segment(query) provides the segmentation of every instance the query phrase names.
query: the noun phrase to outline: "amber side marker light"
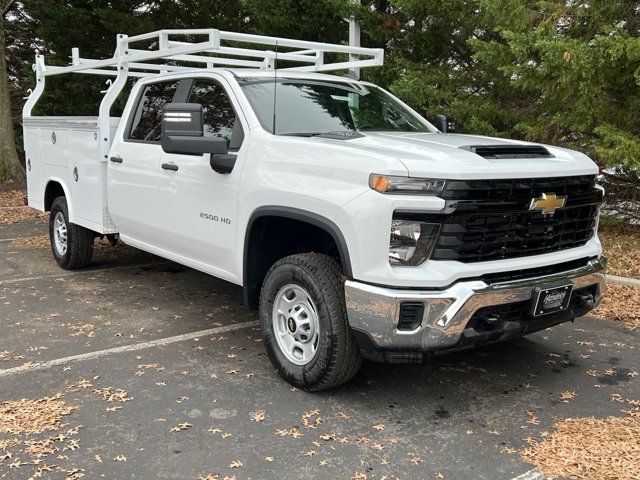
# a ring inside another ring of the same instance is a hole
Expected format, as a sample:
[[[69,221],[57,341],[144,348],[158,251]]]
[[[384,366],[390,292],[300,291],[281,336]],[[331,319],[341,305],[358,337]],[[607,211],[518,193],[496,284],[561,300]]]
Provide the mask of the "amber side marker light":
[[[370,187],[375,190],[381,192],[385,192],[389,189],[390,185],[390,181],[387,177],[379,175],[371,175],[370,180]]]

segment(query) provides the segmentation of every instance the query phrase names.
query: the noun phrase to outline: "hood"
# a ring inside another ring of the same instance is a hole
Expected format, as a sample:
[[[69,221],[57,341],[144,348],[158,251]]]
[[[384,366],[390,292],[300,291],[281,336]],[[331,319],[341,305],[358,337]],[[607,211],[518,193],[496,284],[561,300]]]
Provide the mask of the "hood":
[[[362,137],[339,142],[346,149],[358,149],[360,153],[367,150],[373,154],[394,157],[406,167],[409,176],[458,179],[507,178],[598,174],[598,169],[594,162],[585,155],[579,152],[562,148],[527,142],[473,135],[430,133],[379,132],[364,132]],[[537,155],[519,154],[512,156],[508,154],[495,157],[474,153],[474,147],[482,146],[511,146],[544,147],[550,154],[547,158]],[[321,141],[334,142],[336,141],[325,139]]]

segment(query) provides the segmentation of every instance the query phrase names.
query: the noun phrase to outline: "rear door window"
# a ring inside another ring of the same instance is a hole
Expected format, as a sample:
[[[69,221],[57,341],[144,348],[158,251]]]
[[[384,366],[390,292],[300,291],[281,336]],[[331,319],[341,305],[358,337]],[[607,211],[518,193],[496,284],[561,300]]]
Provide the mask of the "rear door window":
[[[178,88],[180,81],[176,81],[160,82],[146,85],[140,97],[130,132],[130,140],[150,142],[159,142],[161,138],[161,123],[162,107],[166,104],[172,102]]]

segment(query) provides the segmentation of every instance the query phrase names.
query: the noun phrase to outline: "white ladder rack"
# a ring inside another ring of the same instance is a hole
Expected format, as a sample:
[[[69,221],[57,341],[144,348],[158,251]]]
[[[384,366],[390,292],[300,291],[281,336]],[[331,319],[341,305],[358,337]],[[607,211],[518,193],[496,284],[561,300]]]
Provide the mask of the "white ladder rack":
[[[276,60],[286,62],[287,66],[278,70],[318,72],[363,68],[382,65],[384,60],[384,49],[367,48],[224,31],[213,29],[179,29],[175,30],[161,30],[130,37],[123,34],[117,35],[114,55],[107,59],[82,58],[78,48],[72,48],[71,64],[67,66],[45,65],[44,56],[37,54],[33,68],[36,74],[36,86],[29,96],[23,108],[23,118],[29,118],[33,108],[42,94],[47,76],[74,73],[114,76],[115,78],[106,91],[100,105],[98,120],[100,135],[103,139],[101,151],[103,160],[107,158],[110,143],[109,132],[109,114],[113,103],[124,86],[128,77],[146,77],[161,73],[220,67],[227,68],[249,68],[271,70],[277,69]],[[326,62],[326,54],[334,56],[346,56],[347,60]]]
[[[275,69],[275,59],[297,64],[281,69],[315,72],[321,72],[383,65],[384,49],[367,48],[224,31],[213,29],[180,29],[176,30],[161,30],[130,37],[122,34],[117,36],[117,46],[113,57],[101,60],[80,57],[77,47],[72,50],[71,65],[63,67],[46,65],[42,56],[36,56],[35,71],[47,76],[76,72],[81,73],[117,76],[120,70],[128,66],[128,76],[143,76],[152,75],[156,72],[173,71],[198,68],[193,66],[176,65],[177,61],[201,64],[200,68],[229,67],[243,67],[263,69]],[[325,54],[347,54],[350,58],[346,61],[325,62]],[[203,37],[203,41],[193,42],[177,39],[177,37]],[[153,48],[148,50],[135,47],[142,42],[150,42]],[[153,60],[168,60],[172,63],[147,63]],[[261,46],[269,49],[255,48]]]

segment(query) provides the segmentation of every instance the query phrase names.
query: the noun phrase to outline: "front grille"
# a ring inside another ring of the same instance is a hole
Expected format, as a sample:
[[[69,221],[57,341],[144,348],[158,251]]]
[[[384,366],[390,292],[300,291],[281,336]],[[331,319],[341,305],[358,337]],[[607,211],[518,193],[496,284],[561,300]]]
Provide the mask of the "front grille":
[[[474,262],[513,258],[542,254],[582,246],[593,236],[597,213],[597,205],[567,208],[557,211],[554,216],[546,216],[538,212],[494,213],[455,215],[447,219],[443,224],[432,258],[438,260],[455,260],[463,262]]]
[[[515,258],[543,254],[582,246],[593,236],[598,214],[598,207],[602,200],[602,191],[595,188],[595,176],[578,176],[565,178],[448,181],[441,197],[446,200],[445,214],[419,216],[425,221],[442,224],[431,258],[435,260],[453,260],[467,263]],[[557,209],[553,215],[545,215],[541,212],[529,210],[531,200],[539,197],[544,193],[567,197],[565,207]]]
[[[451,180],[447,181],[445,188],[440,196],[447,200],[479,202],[488,207],[517,207],[528,208],[531,199],[539,196],[543,193],[554,193],[559,196],[568,196],[567,206],[592,199],[595,187],[595,175],[590,175],[581,176],[552,178],[505,179],[493,180]]]

